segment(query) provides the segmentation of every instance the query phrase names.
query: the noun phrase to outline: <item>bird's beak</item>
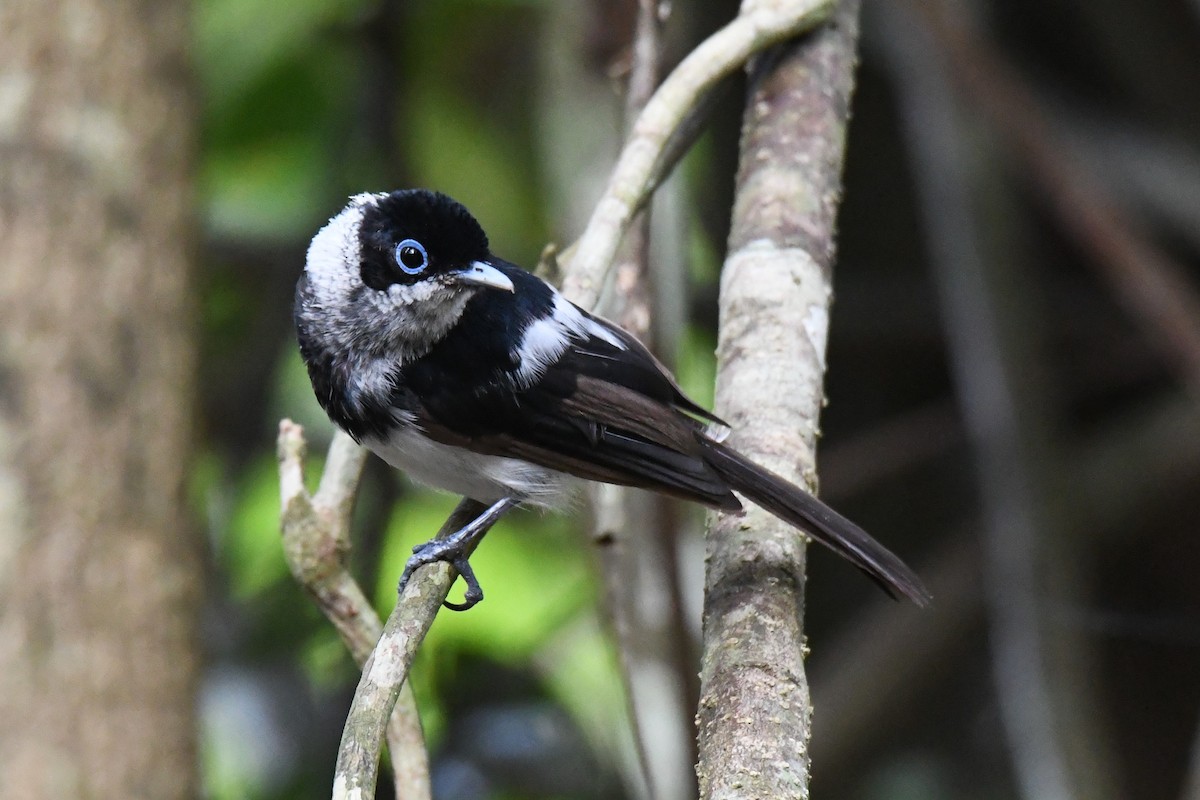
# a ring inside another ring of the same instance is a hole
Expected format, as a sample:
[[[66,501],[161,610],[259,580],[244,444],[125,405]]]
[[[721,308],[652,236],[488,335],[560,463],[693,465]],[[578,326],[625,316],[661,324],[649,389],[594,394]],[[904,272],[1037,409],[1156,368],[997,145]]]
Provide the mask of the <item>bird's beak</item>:
[[[476,261],[465,269],[450,273],[450,277],[457,283],[485,287],[514,292],[515,288],[511,280],[502,272],[494,266],[481,261]]]

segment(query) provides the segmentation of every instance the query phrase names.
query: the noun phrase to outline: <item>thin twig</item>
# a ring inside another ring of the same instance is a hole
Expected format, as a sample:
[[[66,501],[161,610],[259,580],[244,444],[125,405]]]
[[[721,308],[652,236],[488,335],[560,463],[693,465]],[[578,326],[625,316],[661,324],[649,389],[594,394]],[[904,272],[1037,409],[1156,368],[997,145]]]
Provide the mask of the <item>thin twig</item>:
[[[831,23],[798,43],[767,54],[756,65],[745,115],[730,247],[722,275],[716,411],[734,426],[737,448],[781,474],[812,483],[819,412],[822,405],[835,220],[856,50],[858,1],[840,2]],[[702,798],[749,797],[808,797],[811,708],[803,662],[804,541],[792,528],[753,506],[743,518],[719,514],[710,515],[705,602],[698,773]]]
[[[287,419],[281,422],[278,443],[282,508],[281,519],[285,557],[295,578],[305,588],[336,629],[360,668],[366,661],[382,632],[381,622],[360,587],[344,566],[349,546],[350,518],[366,452],[345,435],[338,433],[331,444],[317,494],[310,496],[304,484],[303,467],[306,445],[301,427]],[[397,796],[406,800],[422,800],[431,796],[427,750],[412,690],[405,686],[387,722],[387,740],[392,759],[392,771]]]

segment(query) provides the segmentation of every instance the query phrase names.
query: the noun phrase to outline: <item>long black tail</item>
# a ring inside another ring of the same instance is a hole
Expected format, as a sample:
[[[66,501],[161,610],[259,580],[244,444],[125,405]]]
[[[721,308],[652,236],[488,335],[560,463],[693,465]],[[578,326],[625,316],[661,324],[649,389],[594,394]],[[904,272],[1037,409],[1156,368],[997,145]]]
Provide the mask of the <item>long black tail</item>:
[[[735,490],[786,522],[802,529],[814,539],[845,558],[864,572],[894,598],[907,597],[920,606],[926,606],[932,597],[914,571],[862,529],[805,491],[772,472],[753,463],[732,449],[705,437],[702,441],[707,451],[705,459],[718,474]]]

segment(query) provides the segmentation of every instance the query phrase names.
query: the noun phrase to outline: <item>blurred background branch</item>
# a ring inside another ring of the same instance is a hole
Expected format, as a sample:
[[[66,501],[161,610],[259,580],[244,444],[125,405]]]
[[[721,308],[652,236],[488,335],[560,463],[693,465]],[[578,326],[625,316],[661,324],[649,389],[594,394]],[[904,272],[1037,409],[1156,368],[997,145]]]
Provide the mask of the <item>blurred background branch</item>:
[[[684,613],[678,565],[679,512],[669,499],[625,487],[595,486],[591,493],[594,520],[593,538],[597,547],[606,608],[612,624],[646,796],[658,800],[696,797],[694,718],[697,694],[693,643]],[[614,268],[613,290],[597,310],[606,317],[615,320],[661,356],[652,323],[665,317],[662,292],[683,292],[682,279],[672,285],[652,278],[650,260],[652,202],[647,202],[623,239]],[[627,54],[624,107],[625,128],[629,133],[658,85],[663,53],[662,27],[670,8],[659,0],[639,0]]]
[[[1007,208],[985,165],[976,162],[962,143],[967,140],[963,118],[946,83],[949,72],[937,59],[931,42],[916,34],[894,38],[890,52],[925,214],[925,221],[964,418],[977,454],[979,489],[986,520],[983,532],[985,593],[998,699],[1024,796],[1054,798],[1114,796],[1119,785],[1111,771],[1114,764],[1087,680],[1089,654],[1084,640],[1066,641],[1064,632],[1048,635],[1045,603],[1052,598],[1069,604],[1077,601],[1083,566],[1072,555],[1060,525],[1061,509],[1052,508],[1059,455],[1049,445],[1046,377],[1030,366],[1036,363],[1034,314],[1026,277],[1014,265],[1010,249],[993,246],[998,237],[982,234],[973,211],[989,202],[1003,214]],[[889,29],[912,24],[906,8],[888,16]]]

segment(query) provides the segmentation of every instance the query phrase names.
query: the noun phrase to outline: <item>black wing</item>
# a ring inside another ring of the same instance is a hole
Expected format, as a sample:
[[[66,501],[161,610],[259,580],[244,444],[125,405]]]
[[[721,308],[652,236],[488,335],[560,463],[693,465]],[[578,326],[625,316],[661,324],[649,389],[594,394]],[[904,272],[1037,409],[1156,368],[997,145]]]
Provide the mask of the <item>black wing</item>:
[[[616,360],[607,353],[599,357],[588,349],[605,350],[597,344],[584,342],[563,354],[533,385],[521,390],[502,384],[446,404],[424,396],[418,418],[431,438],[483,453],[519,458],[587,479],[651,489],[726,510],[740,510],[742,506],[720,475],[708,463],[698,436],[703,426],[675,405],[672,398],[677,390],[668,379],[654,380],[641,364]],[[637,379],[633,388],[618,381],[622,377]]]
[[[859,528],[808,493],[706,436],[700,417],[725,424],[687,398],[663,366],[633,336],[603,320],[588,316],[601,329],[575,336],[562,354],[530,385],[522,389],[515,378],[520,359],[507,344],[520,339],[511,327],[516,311],[495,309],[492,293],[487,314],[465,314],[472,324],[459,326],[426,357],[403,369],[404,382],[419,400],[418,420],[431,438],[482,453],[519,458],[583,478],[650,489],[728,511],[742,510],[734,489],[854,563],[893,596],[904,595],[923,605],[930,597],[917,576],[902,561]],[[487,330],[487,324],[506,326],[506,330]],[[546,311],[532,304],[530,314]],[[511,303],[532,303],[529,296]],[[528,287],[518,286],[518,297]]]

